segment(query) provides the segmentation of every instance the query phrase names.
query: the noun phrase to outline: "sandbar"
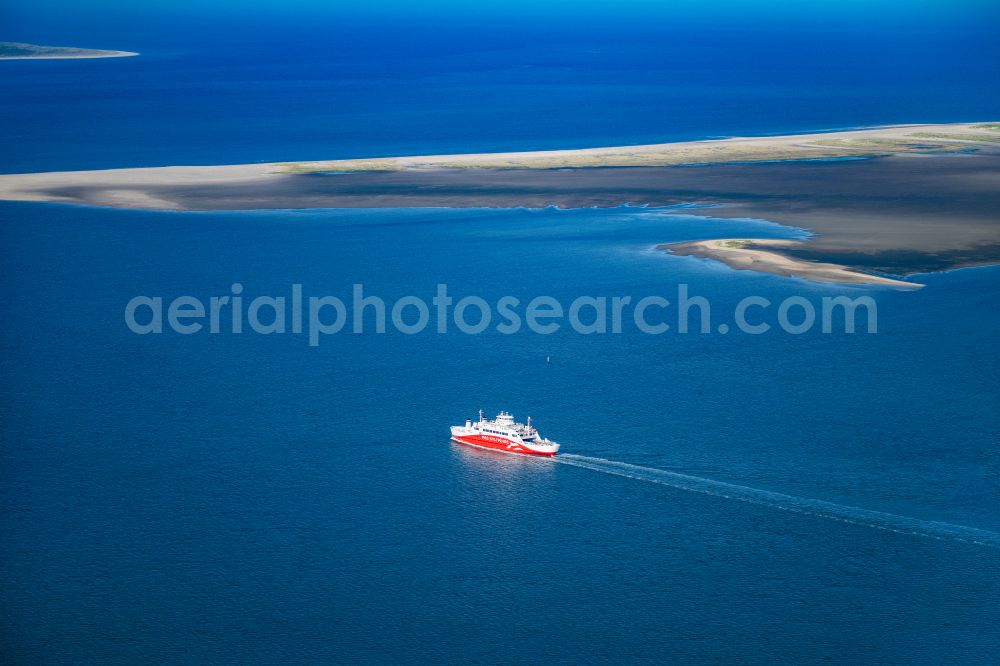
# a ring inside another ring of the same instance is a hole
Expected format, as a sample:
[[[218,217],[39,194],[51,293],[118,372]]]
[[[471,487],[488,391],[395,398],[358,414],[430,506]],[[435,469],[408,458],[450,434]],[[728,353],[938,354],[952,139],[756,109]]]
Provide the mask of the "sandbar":
[[[732,262],[751,255],[753,270],[782,271],[824,281],[857,282],[857,274],[899,276],[1000,262],[1000,123],[979,122],[942,125],[909,125],[801,135],[744,138],[576,150],[204,166],[186,166],[0,175],[0,200],[37,201],[162,210],[215,210],[407,207],[587,207],[700,205],[686,212],[720,218],[757,218],[811,231],[806,242],[766,245],[756,240],[753,250],[770,254],[727,253]],[[804,264],[834,264],[850,272],[802,268]],[[770,255],[797,261],[795,273]]]
[[[853,284],[869,284],[908,289],[922,288],[921,284],[862,272],[836,264],[803,260],[779,252],[785,249],[802,245],[803,241],[778,239],[716,239],[666,244],[657,247],[676,255],[711,259],[719,261],[736,270],[747,270],[789,277],[798,277],[814,281]]]
[[[14,42],[0,42],[0,60],[47,59],[83,59],[128,57],[140,55],[135,52],[113,50],[91,49],[75,47],[45,46]]]

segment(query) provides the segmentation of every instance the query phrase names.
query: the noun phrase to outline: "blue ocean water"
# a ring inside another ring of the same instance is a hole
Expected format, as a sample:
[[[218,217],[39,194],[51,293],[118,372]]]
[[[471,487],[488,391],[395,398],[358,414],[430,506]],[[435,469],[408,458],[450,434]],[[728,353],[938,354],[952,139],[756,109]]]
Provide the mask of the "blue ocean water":
[[[102,662],[335,661],[591,662],[596,661],[823,662],[987,663],[997,648],[998,549],[894,532],[583,469],[450,445],[446,428],[484,408],[531,416],[569,452],[925,520],[999,531],[996,363],[995,268],[928,276],[922,291],[848,289],[731,271],[649,250],[656,242],[738,234],[788,236],[788,229],[753,221],[707,221],[653,211],[337,211],[183,214],[6,204],[2,214],[5,244],[3,349],[5,645],[16,661],[68,662],[83,652]],[[295,281],[309,294],[348,297],[354,281],[388,300],[412,293],[429,300],[440,281],[457,297],[617,295],[673,295],[682,281],[724,315],[738,298],[872,294],[878,299],[878,334],[643,335],[627,325],[620,335],[456,334],[332,334],[311,348],[303,335],[133,335],[123,323],[123,306],[133,295],[225,295],[236,280],[248,295],[285,295]]]
[[[626,22],[582,25],[568,20],[544,22],[353,21],[241,16],[162,17],[137,14],[64,19],[50,13],[31,21],[9,21],[8,39],[45,44],[76,44],[141,52],[142,57],[91,61],[7,61],[0,79],[0,170],[8,172],[187,164],[210,164],[438,153],[594,147],[753,134],[769,134],[897,123],[995,120],[1000,103],[1000,30],[994,22],[950,30],[892,20],[889,25],[854,28],[835,23],[767,28],[716,19],[707,24]]]
[[[383,210],[162,213],[3,202],[0,206],[0,436],[1,649],[11,663],[425,663],[992,663],[1000,647],[1000,549],[946,537],[951,525],[1000,532],[1000,483],[996,267],[917,276],[921,291],[826,286],[729,269],[653,250],[659,242],[728,236],[799,237],[802,232],[762,221],[705,219],[676,210]],[[4,64],[0,110],[3,170],[14,171],[607,144],[885,122],[973,119],[996,116],[998,87],[983,84],[995,46],[936,35],[941,49],[932,62],[918,33],[889,42],[857,34],[817,44],[794,35],[766,43],[700,34],[668,40],[547,34],[547,40],[419,39],[342,29],[343,40],[289,39],[282,25],[201,41],[196,25],[186,32],[137,32],[102,46],[143,51],[142,59]],[[410,293],[429,300],[440,282],[456,297],[617,296],[673,295],[683,282],[724,320],[742,297],[873,296],[878,304],[879,333],[642,334],[627,325],[621,334],[462,334],[337,333],[310,347],[304,335],[133,335],[123,321],[124,306],[133,296],[227,295],[236,281],[247,296],[284,295],[298,282],[308,295],[350,297],[354,282],[390,301]],[[450,444],[447,428],[481,409],[527,415],[589,468],[483,452]],[[694,492],[660,482],[651,468],[733,486]],[[932,534],[913,534],[852,508],[943,525]],[[25,27],[18,40],[82,43],[71,27],[51,40]],[[799,499],[753,502],[765,491]]]

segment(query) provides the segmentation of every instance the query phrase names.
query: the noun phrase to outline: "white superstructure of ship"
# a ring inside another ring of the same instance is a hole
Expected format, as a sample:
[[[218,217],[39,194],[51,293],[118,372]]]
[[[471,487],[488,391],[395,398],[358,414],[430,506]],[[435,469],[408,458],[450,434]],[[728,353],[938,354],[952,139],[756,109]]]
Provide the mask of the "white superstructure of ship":
[[[465,426],[451,426],[451,440],[458,442],[484,448],[525,455],[554,456],[559,449],[559,444],[541,436],[528,417],[527,423],[517,423],[509,412],[502,411],[492,420],[484,419],[482,410],[479,410],[479,421],[466,420]]]

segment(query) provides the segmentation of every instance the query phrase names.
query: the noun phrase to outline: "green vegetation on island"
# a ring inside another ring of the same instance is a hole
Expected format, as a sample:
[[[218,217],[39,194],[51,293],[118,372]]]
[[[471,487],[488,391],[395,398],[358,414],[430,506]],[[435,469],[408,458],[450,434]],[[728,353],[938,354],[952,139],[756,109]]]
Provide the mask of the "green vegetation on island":
[[[521,152],[350,159],[307,162],[293,162],[273,165],[279,173],[293,174],[423,170],[430,169],[572,169],[618,167],[655,167],[807,160],[832,160],[848,158],[882,157],[901,153],[955,153],[976,150],[978,145],[1000,145],[1000,124],[953,124],[949,125],[917,125],[884,127],[814,134],[699,141],[601,148]]]

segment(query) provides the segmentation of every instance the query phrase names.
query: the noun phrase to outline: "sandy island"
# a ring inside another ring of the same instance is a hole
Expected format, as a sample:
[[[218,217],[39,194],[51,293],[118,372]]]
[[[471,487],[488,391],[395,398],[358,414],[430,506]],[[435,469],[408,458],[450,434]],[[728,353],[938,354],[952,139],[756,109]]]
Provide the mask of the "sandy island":
[[[665,244],[657,247],[672,254],[717,260],[736,270],[747,270],[791,277],[798,277],[816,281],[855,284],[871,284],[910,289],[921,288],[921,284],[865,273],[836,264],[808,261],[789,256],[775,251],[803,245],[803,241],[775,239],[714,239],[710,240]]]
[[[285,173],[303,173],[438,169],[544,169],[696,165],[723,163],[799,160],[822,160],[882,156],[905,153],[960,152],[978,143],[1000,143],[1000,124],[907,125],[813,134],[760,137],[748,137],[617,147],[521,152],[377,158],[286,163],[274,166]]]
[[[627,205],[666,206],[687,203],[706,204],[705,208],[684,211],[716,217],[754,217],[809,230],[814,235],[804,242],[731,239],[750,246],[721,246],[712,241],[668,246],[673,253],[710,257],[739,268],[845,283],[913,284],[873,274],[904,276],[915,273],[1000,262],[1000,123],[963,123],[942,125],[908,125],[828,133],[684,142],[639,146],[534,152],[406,157],[216,166],[144,168],[0,175],[0,200],[40,201],[165,210],[235,210],[289,208],[450,207],[605,207]]]
[[[31,59],[81,59],[127,57],[140,55],[138,53],[123,51],[79,48],[75,47],[43,46],[24,43],[10,42],[0,42],[0,59],[8,60]]]

